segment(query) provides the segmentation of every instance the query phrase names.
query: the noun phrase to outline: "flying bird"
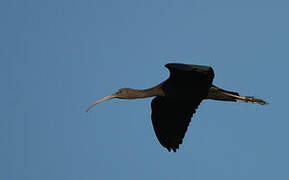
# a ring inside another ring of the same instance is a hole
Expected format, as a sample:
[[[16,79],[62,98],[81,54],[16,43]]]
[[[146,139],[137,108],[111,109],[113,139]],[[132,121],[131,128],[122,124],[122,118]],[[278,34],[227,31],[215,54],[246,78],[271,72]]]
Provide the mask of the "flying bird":
[[[179,146],[182,142],[192,117],[202,100],[207,99],[226,101],[240,101],[260,104],[264,106],[267,102],[251,96],[240,96],[238,93],[222,89],[212,84],[214,77],[214,72],[212,67],[207,66],[172,63],[164,65],[170,70],[170,75],[168,79],[152,88],[141,90],[126,88],[120,89],[115,93],[105,97],[95,102],[88,107],[87,111],[92,107],[100,102],[114,98],[125,99],[130,99],[154,97],[155,96],[151,103],[152,114],[151,115],[152,122],[155,133],[161,145],[165,147],[169,151],[173,150],[175,153]]]

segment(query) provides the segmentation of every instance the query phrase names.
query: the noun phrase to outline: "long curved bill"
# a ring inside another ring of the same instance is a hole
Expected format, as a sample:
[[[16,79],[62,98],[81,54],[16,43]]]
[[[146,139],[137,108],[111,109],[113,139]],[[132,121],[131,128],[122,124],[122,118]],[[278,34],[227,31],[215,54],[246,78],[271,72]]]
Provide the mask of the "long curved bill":
[[[109,95],[103,98],[98,100],[89,106],[86,111],[87,112],[94,106],[99,103],[104,101],[107,100],[114,98],[118,97],[117,96],[116,94],[111,94],[113,95]]]

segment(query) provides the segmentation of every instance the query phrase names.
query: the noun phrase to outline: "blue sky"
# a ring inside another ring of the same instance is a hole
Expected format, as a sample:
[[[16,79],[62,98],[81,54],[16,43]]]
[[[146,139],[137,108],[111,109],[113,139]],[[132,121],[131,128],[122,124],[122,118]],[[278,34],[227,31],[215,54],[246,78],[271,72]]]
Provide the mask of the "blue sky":
[[[141,1],[129,0],[118,1],[108,0],[84,0],[80,1],[56,0],[47,1],[31,0],[1,0],[0,5],[0,79],[1,83],[0,96],[0,180],[35,180],[146,179],[192,179],[201,180],[220,179],[224,180],[263,179],[288,179],[289,146],[288,141],[288,116],[289,20],[289,2],[280,0],[218,0]],[[211,65],[215,71],[214,84],[225,89],[237,91],[244,95],[253,95],[264,99],[270,103],[267,107],[253,104],[204,101],[199,107],[191,122],[183,144],[177,153],[170,153],[159,144],[154,134],[150,118],[151,111],[150,106],[151,99],[125,100],[111,100],[98,105],[88,113],[84,111],[90,103],[123,87],[140,88],[149,88],[166,79],[169,74],[164,65],[169,62]]]

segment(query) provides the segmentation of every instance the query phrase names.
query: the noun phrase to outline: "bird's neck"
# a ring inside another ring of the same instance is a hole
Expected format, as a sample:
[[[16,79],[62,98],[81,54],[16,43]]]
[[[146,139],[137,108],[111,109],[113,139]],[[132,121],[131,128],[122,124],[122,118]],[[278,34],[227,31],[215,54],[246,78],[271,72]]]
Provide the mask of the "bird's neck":
[[[157,86],[147,89],[140,90],[136,89],[129,89],[130,92],[127,94],[130,94],[126,97],[129,99],[146,98],[156,96],[164,96],[164,93],[161,87],[161,84],[157,85]]]

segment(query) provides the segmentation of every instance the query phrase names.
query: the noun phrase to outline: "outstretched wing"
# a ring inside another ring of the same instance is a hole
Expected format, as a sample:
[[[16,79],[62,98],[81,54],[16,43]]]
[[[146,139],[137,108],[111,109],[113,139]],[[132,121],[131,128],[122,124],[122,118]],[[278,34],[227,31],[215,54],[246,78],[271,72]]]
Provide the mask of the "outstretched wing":
[[[209,84],[211,85],[214,78],[214,72],[212,67],[208,66],[197,65],[176,63],[171,63],[164,65],[169,69],[170,73],[170,78],[174,80],[180,81],[193,82],[199,85],[199,86],[203,84]]]
[[[209,90],[212,85],[212,83],[214,76],[214,72],[212,68],[208,66],[191,65],[171,63],[164,65],[169,69],[170,73],[170,77],[163,83],[162,88],[167,98],[172,99],[172,98],[185,101],[190,101],[190,100],[194,101],[197,99],[204,99],[207,95]]]
[[[172,149],[175,153],[179,146],[182,142],[190,122],[191,118],[201,101],[202,100],[197,100],[194,102],[173,101],[162,97],[155,97],[152,101],[151,105],[152,111],[152,121],[155,133],[161,145],[168,149],[169,152]]]

